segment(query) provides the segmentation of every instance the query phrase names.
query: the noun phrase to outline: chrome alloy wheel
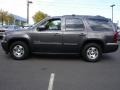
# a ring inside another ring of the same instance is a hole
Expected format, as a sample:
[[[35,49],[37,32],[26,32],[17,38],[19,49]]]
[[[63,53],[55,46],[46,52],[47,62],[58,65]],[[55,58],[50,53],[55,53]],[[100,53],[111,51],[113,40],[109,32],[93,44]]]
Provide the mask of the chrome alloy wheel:
[[[87,57],[92,60],[93,60],[97,58],[98,58],[99,54],[99,52],[97,48],[95,47],[89,47],[87,50]]]
[[[24,52],[24,47],[20,45],[16,45],[13,49],[13,55],[16,57],[22,57],[23,56],[25,51]]]

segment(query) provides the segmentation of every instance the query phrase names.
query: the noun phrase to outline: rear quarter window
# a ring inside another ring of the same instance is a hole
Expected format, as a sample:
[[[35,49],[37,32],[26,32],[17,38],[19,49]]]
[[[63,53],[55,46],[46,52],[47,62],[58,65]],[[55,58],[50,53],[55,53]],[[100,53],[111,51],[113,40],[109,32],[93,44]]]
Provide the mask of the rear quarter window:
[[[90,26],[92,29],[92,30],[97,31],[113,31],[113,27],[112,26],[111,21],[107,20],[95,19],[88,19],[88,22]]]

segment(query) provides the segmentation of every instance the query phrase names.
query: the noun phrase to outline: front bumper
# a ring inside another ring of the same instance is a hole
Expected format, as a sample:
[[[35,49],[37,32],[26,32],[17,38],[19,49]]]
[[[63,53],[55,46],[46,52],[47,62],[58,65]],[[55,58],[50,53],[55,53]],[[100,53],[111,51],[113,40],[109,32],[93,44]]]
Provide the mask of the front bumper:
[[[117,51],[119,46],[118,43],[108,43],[104,46],[103,53],[108,53]]]
[[[8,45],[9,44],[5,41],[1,41],[1,45],[4,51],[7,53],[9,52]]]

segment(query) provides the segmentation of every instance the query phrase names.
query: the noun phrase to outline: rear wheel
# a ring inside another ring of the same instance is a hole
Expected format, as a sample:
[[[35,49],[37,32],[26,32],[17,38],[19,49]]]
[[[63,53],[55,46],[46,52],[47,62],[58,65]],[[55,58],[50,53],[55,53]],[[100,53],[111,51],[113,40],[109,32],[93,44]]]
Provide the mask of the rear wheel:
[[[10,47],[10,54],[14,59],[18,60],[22,60],[27,58],[29,54],[29,50],[27,45],[25,45],[27,44],[21,41],[17,41],[13,43],[12,43]]]
[[[102,55],[102,51],[101,48],[98,44],[94,43],[90,43],[86,45],[85,46],[82,51],[82,55],[85,60],[90,62],[94,62],[98,61],[101,55]]]

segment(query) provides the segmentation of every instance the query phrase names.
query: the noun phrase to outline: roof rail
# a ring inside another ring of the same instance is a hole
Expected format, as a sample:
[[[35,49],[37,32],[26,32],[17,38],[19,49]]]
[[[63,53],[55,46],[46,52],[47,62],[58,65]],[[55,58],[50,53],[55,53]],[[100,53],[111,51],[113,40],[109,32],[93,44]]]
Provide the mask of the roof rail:
[[[72,16],[77,16],[74,14],[72,14]]]

